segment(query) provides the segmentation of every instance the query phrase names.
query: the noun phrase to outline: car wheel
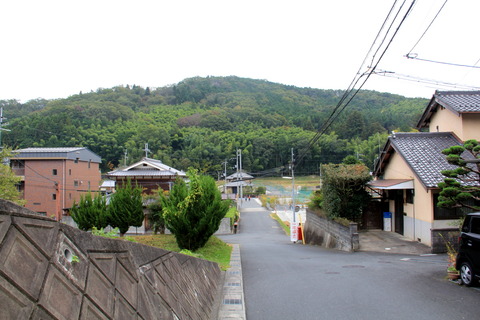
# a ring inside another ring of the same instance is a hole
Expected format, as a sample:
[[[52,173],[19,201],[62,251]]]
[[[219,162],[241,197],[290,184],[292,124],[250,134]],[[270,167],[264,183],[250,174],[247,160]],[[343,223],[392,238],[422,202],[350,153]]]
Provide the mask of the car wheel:
[[[467,286],[472,286],[474,281],[474,273],[469,263],[467,262],[462,262],[460,266],[460,276],[462,283],[466,285]]]

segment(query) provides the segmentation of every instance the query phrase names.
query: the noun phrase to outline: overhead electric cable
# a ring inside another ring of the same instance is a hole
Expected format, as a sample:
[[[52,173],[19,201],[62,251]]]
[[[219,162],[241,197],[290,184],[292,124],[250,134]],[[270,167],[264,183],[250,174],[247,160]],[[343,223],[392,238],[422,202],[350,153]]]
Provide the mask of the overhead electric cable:
[[[419,58],[418,57],[418,56],[419,55],[410,53],[405,56],[409,59],[418,60],[422,61],[429,62],[446,65],[461,67],[474,68],[480,69],[480,66],[474,65],[470,65],[454,63],[438,61],[434,60]]]
[[[390,46],[393,40],[396,36],[400,28],[411,11],[416,1],[413,0],[406,12],[403,16],[396,29],[388,42],[381,55],[375,63],[371,62],[374,67],[370,66],[368,71],[362,74],[357,79],[358,73],[355,76],[351,84],[342,97],[328,118],[317,132],[314,137],[312,137],[307,145],[299,154],[297,163],[300,163],[306,155],[309,149],[313,146],[332,124],[358,93],[375,70]],[[358,89],[350,97],[348,101],[342,107],[342,104],[353,91],[356,85],[363,76],[367,76]],[[406,1],[403,1],[388,29],[387,34],[390,31],[398,16],[398,14],[402,9]],[[386,26],[384,21],[380,30],[381,30]],[[378,38],[379,32],[375,38],[374,45]],[[386,38],[381,42],[380,47],[384,44]],[[391,9],[387,16],[387,20],[392,11]],[[375,56],[379,50],[377,48]],[[369,53],[372,52],[370,48]],[[393,6],[394,8],[396,1]],[[361,67],[363,67],[363,62]]]
[[[425,30],[417,41],[412,48],[408,53],[407,56],[412,52],[425,35],[426,33],[429,29],[440,13],[444,7],[448,0],[445,0],[445,1],[435,16]]]
[[[387,77],[394,78],[401,80],[416,82],[421,83],[430,84],[447,88],[454,88],[464,90],[480,90],[480,87],[471,86],[457,83],[452,83],[440,81],[432,79],[417,77],[409,75],[402,74],[390,71],[380,70],[373,73],[376,75]]]

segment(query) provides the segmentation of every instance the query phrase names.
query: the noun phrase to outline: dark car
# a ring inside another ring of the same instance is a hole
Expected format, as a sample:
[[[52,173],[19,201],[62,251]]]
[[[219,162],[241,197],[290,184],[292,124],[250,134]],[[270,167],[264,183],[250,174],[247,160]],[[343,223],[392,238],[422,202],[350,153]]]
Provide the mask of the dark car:
[[[459,248],[456,260],[456,267],[460,272],[460,278],[464,285],[471,286],[480,278],[480,212],[467,214],[466,216],[461,231],[459,239]]]

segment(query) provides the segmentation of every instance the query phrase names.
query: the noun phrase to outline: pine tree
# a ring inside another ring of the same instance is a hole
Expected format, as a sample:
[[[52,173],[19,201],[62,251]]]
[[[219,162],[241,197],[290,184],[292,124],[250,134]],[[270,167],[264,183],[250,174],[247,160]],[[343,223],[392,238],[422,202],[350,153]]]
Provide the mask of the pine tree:
[[[455,169],[451,170],[445,170],[441,172],[445,177],[444,182],[439,183],[438,186],[441,190],[439,196],[438,207],[450,208],[463,207],[475,211],[480,210],[480,161],[480,143],[476,140],[472,139],[465,142],[463,146],[453,146],[442,151],[443,154],[447,155],[447,161],[451,164],[459,166]],[[465,158],[468,153],[473,156],[472,163],[467,162]]]
[[[182,249],[187,249],[193,251],[203,247],[214,233],[218,230],[221,220],[225,215],[229,207],[228,202],[222,201],[221,196],[212,177],[198,175],[197,172],[192,170],[187,173],[190,181],[188,187],[185,181],[179,178],[175,183],[168,197],[160,193],[166,226],[175,236],[178,246]]]

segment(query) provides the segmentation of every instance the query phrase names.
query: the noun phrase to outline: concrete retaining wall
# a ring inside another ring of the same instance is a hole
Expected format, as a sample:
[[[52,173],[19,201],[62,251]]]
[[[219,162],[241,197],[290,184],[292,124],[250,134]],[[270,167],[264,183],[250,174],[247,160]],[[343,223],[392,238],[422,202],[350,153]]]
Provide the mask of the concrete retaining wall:
[[[359,247],[359,242],[358,227],[356,223],[351,223],[349,227],[344,226],[333,221],[319,216],[310,210],[306,209],[306,221],[304,225],[304,234],[306,243],[349,252],[357,251]]]
[[[41,216],[5,200],[0,200],[0,307],[2,319],[209,319],[215,317],[215,303],[221,272],[217,264],[207,261],[131,242],[97,237],[77,229]]]

